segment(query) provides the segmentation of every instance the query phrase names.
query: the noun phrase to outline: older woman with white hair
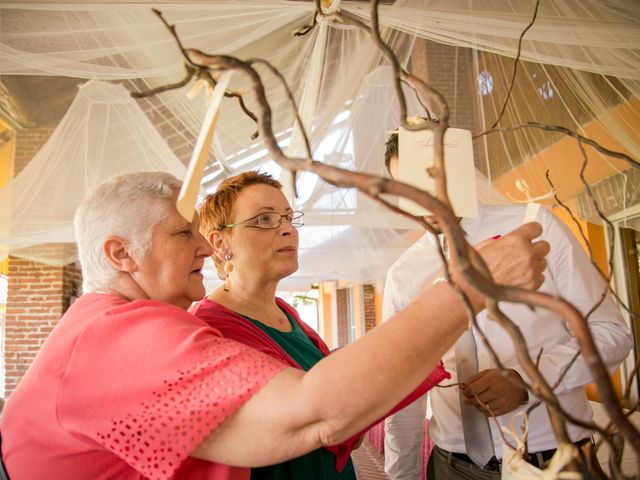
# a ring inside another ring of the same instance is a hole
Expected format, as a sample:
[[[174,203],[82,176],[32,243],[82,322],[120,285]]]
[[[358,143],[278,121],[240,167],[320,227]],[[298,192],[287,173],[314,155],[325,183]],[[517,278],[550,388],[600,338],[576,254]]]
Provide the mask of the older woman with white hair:
[[[204,297],[201,268],[213,249],[199,232],[199,218],[187,223],[174,208],[180,182],[164,173],[140,173],[121,176],[103,183],[82,203],[76,215],[76,230],[86,292],[63,316],[5,406],[0,426],[4,461],[11,479],[168,479],[247,479],[250,467],[276,463],[346,439],[389,410],[423,379],[468,324],[456,292],[443,281],[429,287],[412,305],[362,339],[321,360],[307,372],[293,368],[250,347],[228,339],[186,310],[192,302]],[[541,259],[546,253],[543,243],[530,241],[541,232],[531,225],[486,246],[480,251],[500,281],[538,287]],[[483,308],[483,298],[461,280],[475,310]]]

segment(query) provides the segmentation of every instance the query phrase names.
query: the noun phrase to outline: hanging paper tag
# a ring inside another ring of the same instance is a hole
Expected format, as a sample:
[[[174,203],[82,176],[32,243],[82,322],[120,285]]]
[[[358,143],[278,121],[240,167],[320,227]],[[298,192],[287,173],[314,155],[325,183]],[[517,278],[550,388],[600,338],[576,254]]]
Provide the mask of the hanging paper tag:
[[[525,196],[527,201],[527,205],[524,216],[523,220],[523,224],[528,223],[534,221],[537,216],[540,207],[540,203],[535,203],[535,199],[531,196],[530,189],[528,183],[524,179],[518,178],[515,183],[517,189]]]
[[[459,217],[478,218],[478,205],[475,178],[475,172],[471,131],[455,128],[448,128],[444,136],[444,159],[446,172],[448,193],[454,213]],[[399,157],[398,180],[421,189],[435,195],[435,182],[427,172],[427,168],[431,167],[434,163],[433,142],[433,132],[428,130],[416,131],[410,131],[400,128],[398,141]],[[408,199],[399,198],[399,207],[415,215],[425,216],[431,214],[427,210]]]
[[[506,195],[512,202],[521,204],[523,203],[527,203],[527,207],[523,219],[523,224],[528,223],[535,220],[542,204],[536,203],[537,202],[555,197],[555,192],[552,188],[548,193],[535,197],[531,195],[528,183],[522,178],[518,178],[515,182],[516,189],[520,191],[525,196],[525,200],[516,199],[507,192]]]
[[[535,220],[538,214],[539,210],[541,206],[539,203],[528,203],[526,209],[525,214],[523,220],[523,224],[531,222]]]
[[[191,157],[185,178],[176,203],[177,211],[190,223],[193,219],[198,194],[200,190],[200,185],[208,158],[208,154],[218,117],[219,109],[221,102],[233,72],[231,71],[225,71],[219,78],[216,86],[213,91],[209,105],[204,119],[202,128],[197,139],[195,147]]]

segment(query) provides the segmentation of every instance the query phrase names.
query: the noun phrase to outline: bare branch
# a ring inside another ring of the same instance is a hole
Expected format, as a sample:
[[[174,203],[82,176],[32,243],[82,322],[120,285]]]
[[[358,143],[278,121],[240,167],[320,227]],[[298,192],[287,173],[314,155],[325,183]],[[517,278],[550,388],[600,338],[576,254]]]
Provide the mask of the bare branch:
[[[151,89],[145,90],[138,92],[130,92],[131,97],[136,98],[143,98],[155,95],[169,90],[178,89],[188,84],[195,75],[196,71],[194,68],[187,64],[185,64],[185,75],[182,80],[178,82],[161,86]]]
[[[268,62],[262,59],[252,59],[247,61],[248,64],[261,64],[266,66],[270,71],[274,75],[279,79],[285,90],[288,99],[292,107],[296,121],[300,128],[300,131],[304,141],[307,157],[312,159],[312,153],[309,139],[304,125],[300,116],[296,101],[295,100],[286,80],[280,72]]]
[[[189,83],[190,80],[195,76],[199,79],[206,81],[214,89],[217,83],[209,69],[200,67],[192,62],[177,33],[174,25],[169,24],[159,10],[151,9],[160,19],[176,41],[184,59],[185,75],[181,81],[171,84],[169,84],[139,92],[131,92],[132,98],[142,98],[150,96],[170,90],[181,88]],[[231,91],[225,91],[224,96],[228,98],[237,98],[239,105],[243,112],[257,124],[257,117],[247,107],[241,94]],[[251,137],[252,140],[258,137],[258,130]]]
[[[287,85],[273,67],[257,60],[243,61],[228,55],[210,55],[195,49],[184,49],[177,39],[178,44],[189,65],[198,71],[220,72],[227,70],[237,70],[247,76],[256,97],[258,128],[272,159],[281,166],[293,172],[310,171],[330,184],[340,187],[356,188],[369,197],[390,207],[380,196],[386,194],[404,197],[431,211],[438,219],[445,237],[451,248],[451,259],[469,284],[484,295],[492,318],[506,330],[513,340],[518,361],[531,381],[530,389],[547,404],[554,432],[560,442],[569,442],[566,426],[566,422],[593,428],[604,434],[611,443],[612,436],[602,429],[574,417],[563,409],[554,393],[555,388],[549,385],[531,358],[524,338],[516,324],[505,316],[497,306],[500,301],[521,303],[534,308],[545,308],[563,317],[576,338],[585,361],[590,368],[599,392],[615,426],[636,452],[640,454],[640,432],[633,427],[617,402],[610,377],[597,349],[585,319],[575,307],[562,299],[546,294],[496,284],[479,254],[466,242],[464,233],[451,209],[446,189],[446,173],[444,167],[444,134],[448,128],[449,114],[448,105],[442,96],[423,81],[403,70],[393,52],[381,39],[377,14],[378,0],[371,2],[371,28],[349,13],[339,11],[329,14],[323,12],[319,0],[315,0],[318,15],[326,20],[357,27],[370,34],[375,44],[393,67],[395,85],[402,114],[401,124],[408,130],[431,130],[433,134],[435,163],[428,173],[435,179],[437,194],[433,196],[406,184],[364,173],[341,169],[313,160],[307,140],[307,158],[287,157],[277,143],[272,126],[272,114],[260,76],[252,64],[264,64]],[[638,162],[625,154],[608,150],[591,140],[563,127],[530,122],[523,125],[502,129],[492,129],[478,136],[498,131],[513,131],[523,128],[535,128],[563,133],[577,139],[580,145],[587,144],[610,156],[622,159],[634,166],[640,166]],[[416,124],[409,121],[406,115],[406,104],[401,86],[403,81],[415,90],[422,104],[435,118]],[[450,279],[447,260],[440,247],[439,252],[445,266],[445,275]],[[296,111],[294,99],[287,87],[290,101]],[[175,30],[165,23],[176,38]],[[425,222],[410,216],[424,226]],[[470,311],[471,320],[475,322],[475,318]],[[391,207],[400,214],[398,207]]]
[[[556,390],[570,369],[574,364],[580,356],[581,352],[577,351],[571,359],[569,363],[564,367],[553,386],[552,385],[553,390]]]
[[[589,258],[596,271],[605,279],[605,287],[598,301],[593,305],[585,316],[585,320],[586,322],[595,311],[604,301],[610,288],[610,276],[605,275],[593,259],[593,256],[590,243],[585,234],[581,225],[570,209],[561,201],[556,193],[554,193],[554,198],[558,204],[568,213],[578,229],[582,239],[588,247]],[[551,179],[549,170],[547,170],[545,175],[548,182],[554,191],[557,192]],[[609,271],[612,272],[613,250],[611,250],[609,256]],[[612,241],[610,243],[611,247],[609,248],[613,249]]]
[[[497,128],[493,128],[473,136],[473,139],[496,132],[511,132],[527,128],[534,128],[547,131],[558,132],[577,139],[582,143],[589,145],[601,153],[611,157],[620,159],[625,161],[636,168],[640,168],[640,162],[634,159],[628,155],[621,152],[617,152],[606,148],[596,142],[573,131],[565,127],[554,125],[556,126],[542,124],[537,122],[527,122],[524,124],[511,127]]]
[[[631,386],[634,380],[640,369],[640,358],[638,358],[634,367],[628,376],[628,379],[626,385],[625,391],[623,395],[623,400],[624,398],[627,402],[630,397],[631,391]],[[635,408],[637,408],[637,404],[636,406]]]
[[[491,128],[495,128],[503,117],[506,107],[511,95],[515,82],[516,75],[521,53],[522,43],[524,37],[527,31],[532,27],[536,20],[539,6],[541,0],[536,0],[536,3],[533,16],[530,22],[522,32],[519,38],[516,58],[514,64],[513,72],[509,87],[502,107],[497,119],[494,123]]]
[[[226,90],[224,94],[225,98],[236,98],[238,101],[240,107],[246,115],[250,118],[255,122],[257,127],[258,120],[254,113],[249,110],[245,103],[243,98],[241,94],[237,92]],[[217,82],[211,73],[211,72],[205,69],[200,69],[197,73],[198,78],[206,82],[213,88],[217,87]],[[253,140],[257,138],[259,133],[257,129],[250,138]]]
[[[636,314],[619,296],[613,289],[611,285],[611,277],[613,273],[613,265],[615,244],[610,238],[609,245],[608,261],[609,269],[609,274],[607,275],[602,271],[593,259],[591,245],[585,234],[582,226],[571,209],[558,197],[557,193],[554,193],[554,198],[557,204],[567,212],[578,230],[581,238],[588,248],[590,260],[596,271],[603,279],[606,283],[606,289],[600,301],[596,303],[586,316],[587,320],[593,312],[602,302],[606,296],[607,291],[616,299],[617,304],[625,310],[633,318],[640,319],[640,315]],[[584,177],[584,171],[588,157],[584,155],[585,160],[581,169],[580,175],[587,194],[594,204],[596,211],[599,211],[594,197]],[[551,179],[549,170],[547,170],[545,175],[548,182],[554,191],[557,191]],[[601,218],[610,225],[610,230],[615,227],[603,216]],[[599,212],[600,216],[603,213]]]
[[[539,368],[540,363],[542,356],[544,348],[542,347],[541,347],[536,358],[536,364],[535,362],[536,368]]]
[[[177,45],[181,52],[184,59],[193,67],[197,67],[196,65],[191,63],[189,58],[179,36],[178,36],[174,25],[169,24],[164,17],[162,13],[158,10],[152,8],[152,12],[157,15],[167,29],[171,34],[176,42]]]

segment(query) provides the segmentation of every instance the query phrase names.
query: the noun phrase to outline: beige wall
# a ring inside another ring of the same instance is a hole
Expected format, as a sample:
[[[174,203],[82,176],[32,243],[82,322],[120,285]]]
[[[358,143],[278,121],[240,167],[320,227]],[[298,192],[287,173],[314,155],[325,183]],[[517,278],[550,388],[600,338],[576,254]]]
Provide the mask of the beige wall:
[[[549,193],[550,187],[545,180],[545,172],[549,169],[550,176],[562,201],[572,198],[584,190],[579,175],[583,160],[583,156],[576,140],[569,136],[562,139],[521,165],[498,178],[494,184],[499,191],[519,199],[523,196],[515,187],[516,179],[521,178],[528,182],[533,198]],[[602,154],[589,147],[585,147],[590,162],[585,172],[585,178],[590,183],[609,177],[619,171],[630,168],[627,162],[607,156],[606,162]],[[620,119],[620,125],[626,125],[625,134],[635,143],[640,144],[640,125],[637,125],[637,115],[631,112],[640,110],[640,99],[633,98],[628,103],[615,108],[606,113]],[[599,121],[595,120],[584,126],[584,135],[611,150],[631,155],[619,142],[604,129]],[[549,199],[546,203],[552,203],[554,199]]]

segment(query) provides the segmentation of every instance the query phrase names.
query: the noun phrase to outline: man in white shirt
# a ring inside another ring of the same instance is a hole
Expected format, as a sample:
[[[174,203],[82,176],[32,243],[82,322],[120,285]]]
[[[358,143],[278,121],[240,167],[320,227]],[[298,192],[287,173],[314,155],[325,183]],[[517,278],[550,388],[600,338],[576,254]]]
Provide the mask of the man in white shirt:
[[[529,380],[517,361],[513,344],[508,334],[495,322],[488,319],[486,309],[477,316],[478,325],[490,342],[508,373],[509,379],[501,375],[477,331],[473,330],[477,351],[479,373],[466,381],[465,397],[486,415],[473,393],[494,412],[498,425],[510,428],[515,415],[527,409],[538,400],[526,392],[523,381]],[[501,478],[502,438],[495,421],[489,420],[494,456],[485,466],[477,466],[466,454],[458,388],[437,388],[429,393],[433,415],[429,425],[429,436],[436,445],[429,460],[427,475],[428,480],[457,479],[497,479]],[[551,244],[545,279],[540,291],[566,298],[585,314],[600,300],[605,284],[580,245],[566,227],[546,209],[541,208],[535,220],[543,226],[542,238]],[[552,386],[579,349],[577,341],[561,317],[554,313],[540,309],[534,312],[524,305],[501,303],[501,308],[520,328],[527,342],[532,358],[540,358],[539,369]],[[394,263],[388,272],[384,291],[383,321],[408,304],[441,267],[436,245],[438,238],[427,232]],[[392,480],[420,480],[422,461],[422,430],[427,400],[425,396],[391,417],[385,422],[385,470]],[[589,327],[606,366],[612,371],[625,359],[632,345],[631,334],[624,322],[617,306],[609,295],[589,319]],[[478,219],[461,218],[461,225],[470,244],[474,245],[498,235],[503,235],[520,226],[524,218],[525,206],[481,206]],[[578,357],[555,391],[562,406],[580,419],[591,420],[592,412],[582,387],[593,380],[583,357]],[[546,408],[543,403],[530,413],[528,441],[529,462],[540,467],[552,457],[557,445]],[[567,428],[572,441],[580,445],[590,442],[592,431],[570,424]],[[397,158],[397,136],[387,144],[387,166],[394,177]],[[449,383],[458,383],[453,348],[443,358],[445,368],[453,375]]]

